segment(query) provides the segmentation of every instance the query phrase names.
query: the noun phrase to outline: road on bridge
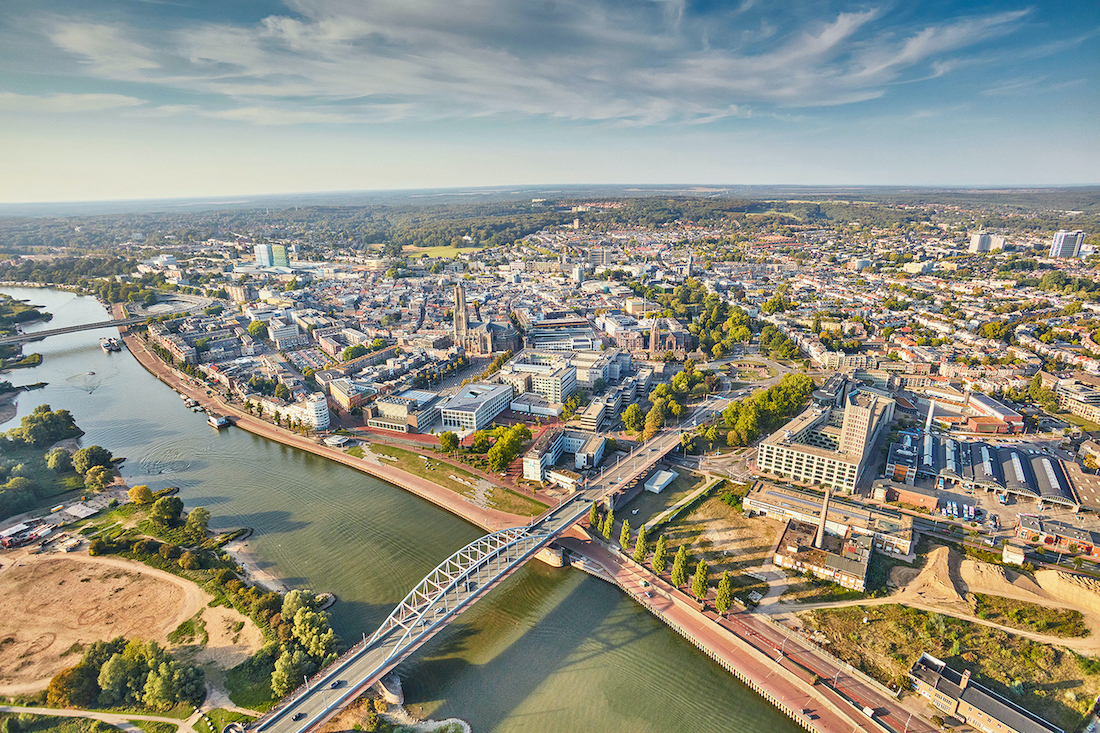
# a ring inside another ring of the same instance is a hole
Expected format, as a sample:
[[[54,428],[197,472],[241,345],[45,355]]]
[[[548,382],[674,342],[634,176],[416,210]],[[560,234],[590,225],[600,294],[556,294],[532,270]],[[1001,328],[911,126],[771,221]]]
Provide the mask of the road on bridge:
[[[470,565],[433,581],[434,571],[395,611],[375,636],[362,641],[331,665],[284,699],[281,704],[249,727],[267,733],[297,733],[319,726],[364,693],[371,686],[444,628],[462,612],[588,513],[590,505],[641,476],[668,453],[678,447],[680,431],[709,419],[725,406],[726,398],[713,395],[681,422],[681,427],[668,428],[592,478],[571,497],[525,527],[493,533],[458,552],[437,570],[479,543],[509,532],[518,532],[516,541],[496,554],[482,556],[469,552]],[[399,620],[390,629],[386,628],[396,616]]]

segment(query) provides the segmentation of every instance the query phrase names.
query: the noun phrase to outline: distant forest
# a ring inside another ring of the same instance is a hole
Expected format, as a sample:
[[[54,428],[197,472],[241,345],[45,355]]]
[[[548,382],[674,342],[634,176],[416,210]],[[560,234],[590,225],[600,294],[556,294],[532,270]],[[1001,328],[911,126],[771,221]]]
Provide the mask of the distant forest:
[[[586,204],[594,199],[571,199],[411,205],[300,206],[271,209],[257,206],[226,210],[51,217],[0,217],[0,255],[55,252],[62,248],[87,253],[112,253],[122,242],[137,241],[152,251],[173,243],[199,242],[212,237],[228,239],[239,233],[276,239],[293,238],[313,247],[374,248],[392,256],[400,253],[404,246],[433,247],[474,243],[487,246],[506,245],[549,226],[567,224],[577,217],[596,230],[636,226],[653,227],[678,221],[717,226],[737,226],[743,231],[760,231],[796,225],[825,227],[855,223],[875,227],[909,226],[926,220],[933,214],[973,221],[988,227],[1042,233],[1064,228],[1083,229],[1093,236],[1100,231],[1100,188],[1012,190],[856,189],[832,190],[787,188],[777,198],[704,196],[611,195],[622,207],[573,214],[572,207]]]

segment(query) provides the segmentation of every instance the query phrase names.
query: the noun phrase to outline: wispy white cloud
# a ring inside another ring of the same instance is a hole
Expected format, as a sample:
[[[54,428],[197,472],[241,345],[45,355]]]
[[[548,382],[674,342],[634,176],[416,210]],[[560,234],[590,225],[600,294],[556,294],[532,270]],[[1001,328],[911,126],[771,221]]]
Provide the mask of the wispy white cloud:
[[[883,9],[867,8],[783,24],[749,1],[724,14],[698,15],[682,0],[624,4],[601,0],[562,0],[523,4],[501,0],[393,0],[365,3],[355,0],[286,0],[290,13],[268,16],[252,24],[192,23],[159,32],[132,25],[56,20],[48,35],[99,79],[146,83],[221,100],[204,108],[203,115],[267,124],[456,118],[515,115],[642,125],[670,121],[701,123],[768,110],[850,104],[878,98],[893,84],[952,73],[959,63],[957,55],[1018,29],[1028,13],[1019,11],[950,19],[912,27],[894,26]]]
[[[7,112],[62,114],[111,110],[136,107],[144,104],[143,100],[133,97],[112,93],[100,94],[89,93],[83,94],[62,93],[39,96],[19,94],[8,92],[0,92],[0,111]]]

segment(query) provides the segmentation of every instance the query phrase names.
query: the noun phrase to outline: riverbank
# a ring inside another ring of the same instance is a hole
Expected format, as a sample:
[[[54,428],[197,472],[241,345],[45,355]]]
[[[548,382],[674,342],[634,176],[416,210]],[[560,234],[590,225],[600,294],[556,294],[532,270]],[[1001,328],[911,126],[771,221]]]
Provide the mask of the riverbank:
[[[395,467],[363,460],[309,438],[271,424],[249,414],[215,394],[207,395],[207,389],[167,365],[149,349],[144,340],[127,332],[123,337],[124,342],[139,364],[151,374],[174,390],[195,400],[207,410],[232,416],[235,426],[253,434],[331,460],[380,479],[433,503],[479,528],[489,532],[530,523],[531,518],[481,507],[471,503],[457,493]]]

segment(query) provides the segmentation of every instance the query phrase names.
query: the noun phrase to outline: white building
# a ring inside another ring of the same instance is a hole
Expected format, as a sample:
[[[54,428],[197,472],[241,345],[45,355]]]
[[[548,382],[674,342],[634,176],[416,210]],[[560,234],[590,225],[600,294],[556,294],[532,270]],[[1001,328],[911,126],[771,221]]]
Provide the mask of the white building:
[[[479,430],[489,425],[509,404],[513,396],[513,388],[510,384],[473,383],[460,388],[441,408],[443,428],[469,432]]]
[[[285,415],[315,430],[323,430],[328,428],[330,423],[330,413],[325,395],[320,392],[309,394],[303,401],[286,404],[283,410]]]
[[[1054,258],[1075,258],[1079,257],[1084,238],[1084,232],[1080,230],[1075,231],[1061,230],[1054,235],[1049,253],[1049,257]]]

